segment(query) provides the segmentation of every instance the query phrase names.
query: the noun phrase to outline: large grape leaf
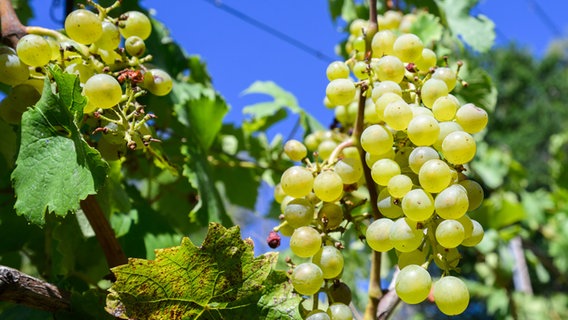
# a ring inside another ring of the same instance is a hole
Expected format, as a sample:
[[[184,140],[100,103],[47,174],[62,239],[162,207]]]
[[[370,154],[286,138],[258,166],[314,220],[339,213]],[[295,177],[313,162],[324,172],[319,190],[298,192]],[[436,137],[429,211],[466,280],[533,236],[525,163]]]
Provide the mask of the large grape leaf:
[[[435,0],[444,19],[454,35],[460,38],[473,49],[479,52],[485,52],[491,48],[495,39],[494,23],[490,19],[483,15],[471,16],[470,13],[471,9],[477,4],[478,0]]]
[[[64,216],[69,212],[79,208],[79,202],[90,194],[95,194],[99,187],[103,185],[109,167],[96,150],[90,147],[82,137],[74,120],[80,117],[82,108],[86,103],[85,98],[81,96],[79,82],[76,76],[64,74],[57,70],[52,70],[59,94],[52,93],[50,82],[46,80],[42,97],[34,107],[25,112],[22,116],[20,149],[16,162],[16,167],[12,174],[12,178],[17,199],[15,206],[17,213],[25,216],[30,222],[43,225],[46,211],[53,212],[57,215]]]
[[[109,290],[106,309],[110,314],[123,319],[294,319],[300,318],[296,307],[301,298],[293,293],[285,273],[272,270],[277,261],[277,253],[268,253],[254,258],[252,240],[242,240],[238,225],[228,229],[218,224],[210,223],[207,236],[200,247],[194,245],[189,238],[183,238],[181,246],[156,250],[156,260],[130,259],[128,264],[112,268],[117,280]]]

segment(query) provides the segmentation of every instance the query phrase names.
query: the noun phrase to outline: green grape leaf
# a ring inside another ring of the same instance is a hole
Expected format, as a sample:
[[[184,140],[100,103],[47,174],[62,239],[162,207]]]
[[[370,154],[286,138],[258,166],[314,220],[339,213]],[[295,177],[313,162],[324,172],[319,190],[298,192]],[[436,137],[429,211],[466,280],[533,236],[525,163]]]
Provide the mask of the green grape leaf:
[[[495,39],[494,23],[490,19],[483,15],[478,15],[474,17],[469,14],[471,10],[479,0],[435,0],[447,24],[454,35],[462,39],[465,43],[478,52],[486,52],[492,47]]]
[[[333,21],[334,21],[339,17],[341,16],[343,5],[344,0],[328,0],[328,4],[330,13],[332,20]]]
[[[206,237],[201,246],[195,246],[189,238],[183,238],[180,246],[156,250],[156,260],[130,259],[128,264],[112,268],[116,281],[108,291],[106,310],[112,315],[121,318],[168,319],[248,319],[253,315],[260,315],[259,318],[278,319],[274,314],[294,314],[295,310],[290,310],[292,302],[283,302],[280,306],[271,298],[275,298],[274,294],[283,294],[290,295],[291,300],[296,299],[285,289],[291,287],[284,273],[272,270],[277,260],[277,253],[268,253],[254,258],[252,240],[242,240],[239,227],[226,228],[218,224],[211,223]]]
[[[79,208],[79,202],[91,194],[95,194],[99,188],[104,182],[108,168],[107,164],[96,150],[90,147],[82,137],[77,126],[74,121],[77,111],[72,112],[71,107],[75,110],[84,106],[86,100],[78,98],[76,93],[80,88],[76,77],[69,75],[65,76],[57,75],[60,71],[52,70],[57,84],[58,92],[73,92],[75,93],[58,95],[53,93],[49,81],[46,80],[42,96],[34,108],[28,110],[22,116],[22,121],[20,149],[16,162],[16,168],[11,175],[17,199],[15,206],[17,213],[26,217],[29,221],[39,225],[43,225],[46,211],[62,216]],[[71,83],[69,77],[76,79]]]
[[[440,40],[442,36],[443,32],[443,27],[440,23],[440,19],[432,14],[431,14],[422,10],[417,16],[415,21],[412,24],[410,28],[410,33],[413,33],[417,35],[428,48],[432,42],[433,43]]]
[[[311,132],[319,130],[323,130],[323,127],[316,118],[309,114],[299,106],[297,99],[291,93],[286,91],[271,81],[257,81],[244,90],[243,94],[264,94],[272,97],[274,101],[266,102],[261,102],[244,108],[243,113],[252,117],[242,127],[248,126],[249,130],[261,128],[266,129],[267,118],[272,120],[267,122],[272,124],[286,117],[286,114],[281,111],[286,109],[300,116],[300,123],[307,132]],[[276,115],[279,118],[272,118]],[[260,123],[261,125],[255,124]]]

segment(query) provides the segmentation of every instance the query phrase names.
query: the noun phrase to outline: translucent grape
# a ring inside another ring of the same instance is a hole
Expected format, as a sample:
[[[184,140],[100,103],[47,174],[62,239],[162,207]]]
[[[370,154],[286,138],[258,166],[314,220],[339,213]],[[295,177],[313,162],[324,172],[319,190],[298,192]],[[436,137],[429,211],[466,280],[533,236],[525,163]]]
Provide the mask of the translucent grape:
[[[351,35],[358,37],[363,35],[364,30],[366,30],[368,26],[368,21],[364,19],[354,19],[349,26],[349,30]]]
[[[151,69],[144,73],[144,79],[143,86],[149,91],[153,94],[157,96],[165,96],[171,91],[173,87],[173,83],[172,79],[168,73],[163,70],[159,69]]]
[[[384,120],[384,111],[389,104],[394,102],[401,101],[405,103],[401,96],[395,93],[389,92],[387,92],[383,94],[375,101],[375,106],[377,115],[379,119]]]
[[[306,262],[307,263],[302,263],[296,266],[291,276],[291,281],[294,288],[299,294],[306,295],[312,295],[319,291],[324,282],[323,273],[320,268],[316,265],[312,263]]]
[[[377,206],[382,215],[388,218],[394,219],[402,216],[403,212],[399,204],[398,206],[399,201],[395,198],[390,195],[387,188],[383,188],[379,193],[377,201]]]
[[[286,196],[286,195],[282,188],[280,183],[278,183],[274,188],[273,194],[274,196],[275,201],[278,203],[282,203],[282,202]]]
[[[293,161],[300,161],[306,157],[307,155],[307,149],[305,145],[301,142],[297,140],[293,139],[291,139],[286,142],[284,146],[284,151],[289,158]]]
[[[473,227],[472,233],[470,237],[465,238],[463,242],[462,241],[462,245],[467,247],[471,247],[475,246],[481,242],[484,236],[484,230],[482,226],[478,221],[471,219],[471,220]]]
[[[422,242],[423,238],[423,231],[418,229],[415,222],[407,218],[398,218],[393,224],[390,231],[389,236],[394,248],[402,252],[409,252],[415,250],[419,247]]]
[[[367,98],[365,103],[364,116],[364,123],[370,124],[374,124],[378,123],[382,121],[382,117],[380,117],[377,113],[375,105],[372,99],[373,98]],[[352,123],[354,122],[356,118],[354,118]]]
[[[409,124],[413,117],[412,111],[410,107],[404,100],[400,100],[389,103],[384,110],[383,116],[384,120],[388,126],[396,130],[406,130]]]
[[[435,100],[435,101],[432,107],[432,111],[435,118],[439,121],[450,121],[454,118],[459,107],[460,106],[459,101],[454,95],[448,94],[447,96],[443,96]]]
[[[382,30],[391,29],[395,29],[399,26],[403,16],[402,12],[390,10],[385,12],[383,16],[379,15],[378,17],[379,29]]]
[[[362,165],[359,159],[349,158],[344,158],[336,163],[334,168],[336,173],[340,176],[344,184],[351,184],[355,183],[359,181],[363,174],[363,170]]]
[[[317,150],[318,157],[323,160],[324,159],[328,159],[338,144],[336,141],[329,139],[321,142],[318,147]],[[344,106],[337,106],[336,110],[342,107]]]
[[[442,313],[449,315],[457,315],[463,313],[469,304],[469,292],[465,283],[459,278],[452,276],[445,276],[434,283],[433,288],[433,295],[435,303]]]
[[[440,131],[438,138],[434,144],[433,145],[433,146],[436,150],[441,151],[442,149],[442,145],[443,141],[448,134],[455,131],[463,131],[462,127],[456,122],[452,121],[444,121],[446,122],[441,122],[439,123]]]
[[[300,166],[294,166],[287,169],[283,174],[281,178],[281,184],[283,189],[286,194],[296,198],[300,198],[308,195],[312,190],[314,178],[310,170]]]
[[[361,145],[364,150],[369,153],[374,154],[382,154],[387,152],[392,149],[392,146],[394,141],[393,136],[390,130],[385,127],[381,125],[376,124],[368,126],[362,133],[361,136]]]
[[[411,109],[413,113],[413,117],[415,117],[419,115],[426,115],[431,117],[435,117],[434,116],[433,112],[429,109],[423,106],[415,104],[410,104]]]
[[[340,250],[339,250],[333,246],[328,245],[323,247],[313,256],[312,261],[315,264],[319,266],[323,273],[324,279],[331,279],[335,278],[340,275],[343,269],[344,263],[344,258]]]
[[[464,230],[464,239],[471,237],[474,228],[473,223],[469,216],[466,214],[456,220],[459,221],[462,226]]]
[[[135,36],[131,36],[125,40],[125,48],[128,54],[135,57],[139,57],[142,56],[146,49],[146,46],[144,40],[143,40],[139,37]]]
[[[118,27],[114,24],[108,21],[102,21],[102,33],[98,40],[94,44],[99,48],[106,50],[113,50],[117,48],[120,44],[121,36]]]
[[[308,225],[313,221],[314,217],[314,208],[311,202],[304,198],[299,198],[288,201],[286,204],[283,211],[284,217],[288,224],[295,228]]]
[[[27,65],[23,63],[20,59],[16,54],[5,53],[0,55],[0,82],[4,83],[8,85],[13,86],[21,84],[29,78],[29,69]]]
[[[424,221],[430,218],[434,211],[434,199],[431,194],[427,192],[422,189],[412,189],[403,197],[401,206],[402,210],[406,217],[414,221]]]
[[[387,189],[390,195],[394,197],[399,199],[403,197],[412,189],[413,185],[411,178],[404,174],[400,174],[392,177],[389,181],[387,185]]]
[[[439,159],[439,155],[437,151],[430,147],[425,146],[421,146],[413,149],[409,156],[408,160],[409,162],[409,166],[413,172],[418,174],[420,169],[425,162],[432,159]]]
[[[323,201],[328,202],[336,201],[340,198],[343,193],[343,183],[342,179],[338,174],[333,171],[323,171],[315,177],[313,186],[313,190],[316,196]]]
[[[334,203],[324,203],[318,212],[318,220],[323,222],[325,219],[326,223],[326,228],[331,229],[337,228],[342,222],[344,217],[343,214],[343,210],[341,206]]]
[[[81,63],[71,63],[65,68],[65,72],[69,74],[74,74],[78,76],[81,83],[86,83],[95,73],[95,71],[92,66]]]
[[[375,84],[372,91],[372,97],[373,101],[377,101],[382,95],[388,92],[393,93],[401,97],[402,97],[402,90],[399,84],[395,82],[391,81],[383,81]]]
[[[123,37],[127,39],[132,36],[137,36],[145,40],[148,38],[152,30],[152,26],[150,20],[146,15],[141,12],[135,11],[130,11],[123,14],[126,19],[122,21],[121,25],[119,30]]]
[[[320,249],[322,245],[322,241],[320,233],[315,229],[311,227],[307,226],[303,226],[296,229],[292,235],[290,239],[290,248],[294,254],[300,257],[304,257],[305,258],[314,256]]]
[[[448,95],[449,91],[446,83],[442,80],[432,78],[425,81],[423,85],[421,91],[421,97],[422,101],[426,107],[431,108],[436,100],[440,97]]]
[[[484,197],[484,193],[483,189],[480,184],[473,180],[463,180],[458,183],[465,188],[467,193],[469,204],[468,208],[468,212],[472,211],[478,208],[482,204]]]
[[[352,80],[339,78],[333,80],[327,85],[326,90],[326,95],[330,102],[335,105],[347,105],[351,103],[354,99],[356,94],[356,88]]]
[[[392,81],[399,84],[402,80],[406,71],[403,63],[397,56],[387,55],[380,58],[377,64],[377,76],[380,81]]]
[[[451,219],[442,221],[436,228],[435,236],[438,243],[442,246],[446,248],[454,248],[461,244],[465,236],[465,232],[463,226],[459,221]]]
[[[345,304],[341,303],[332,303],[329,307],[327,313],[328,311],[328,314],[332,320],[351,320],[353,319],[353,315],[351,310],[349,306]]]
[[[419,71],[423,72],[427,72],[432,68],[436,66],[437,60],[437,56],[431,49],[425,48],[422,51],[421,56],[417,59],[414,62]]]
[[[488,122],[488,115],[486,111],[478,107],[471,103],[469,103],[462,106],[457,110],[456,117],[456,122],[462,127],[465,132],[472,134],[477,133],[484,129]]]
[[[398,263],[397,263],[400,269],[402,269],[409,265],[422,265],[426,260],[426,254],[427,254],[426,250],[422,250],[418,249],[410,252],[397,252],[398,259]]]
[[[435,208],[437,214],[444,219],[458,219],[465,214],[467,210],[469,205],[467,195],[465,188],[457,184],[453,184],[440,192],[435,198],[434,204]]]
[[[416,304],[425,300],[429,295],[432,284],[432,280],[430,275],[427,270],[420,266],[416,265],[409,265],[401,269],[395,280],[395,289],[397,294],[401,300],[409,304]]]
[[[400,35],[395,41],[393,45],[393,51],[396,56],[405,62],[413,62],[421,57],[424,46],[420,38],[414,34],[409,33]]]
[[[305,320],[331,320],[330,316],[324,311],[322,310],[313,310],[306,316]]]
[[[432,159],[425,162],[422,166],[419,171],[419,178],[420,184],[425,191],[432,193],[437,193],[445,189],[451,182],[452,176],[449,166],[443,161],[438,159]]]
[[[380,58],[384,56],[393,54],[393,44],[396,39],[396,35],[390,30],[381,30],[376,33],[373,37],[371,44],[372,50],[372,57]]]
[[[32,34],[27,34],[19,40],[16,48],[18,56],[22,62],[28,65],[33,66],[43,66],[50,62],[51,56],[51,48],[49,44],[46,39],[38,35]]]
[[[448,134],[444,139],[442,143],[442,152],[445,159],[449,162],[453,164],[464,164],[470,162],[474,158],[476,151],[476,143],[473,137],[469,134],[463,131],[455,131]]]
[[[407,131],[408,137],[412,143],[418,146],[428,146],[433,144],[436,142],[439,135],[440,128],[436,119],[430,116],[426,115],[419,115],[412,118],[408,125]]]
[[[98,15],[85,9],[80,9],[73,11],[66,17],[64,25],[65,25],[65,31],[70,38],[75,41],[82,44],[89,44],[93,43],[99,39],[103,33],[102,22]]]
[[[371,170],[371,174],[374,181],[379,185],[386,186],[391,178],[401,173],[401,169],[397,162],[387,158],[388,159],[379,159],[372,165]]]
[[[349,76],[350,71],[348,66],[342,61],[335,61],[331,63],[327,67],[326,71],[326,75],[329,81],[331,81],[337,79],[343,78],[347,79]]]
[[[442,80],[446,83],[448,90],[448,91],[452,91],[456,85],[457,77],[456,72],[451,69],[447,67],[438,67],[432,76],[433,79],[437,79]]]
[[[459,263],[461,256],[459,252],[456,248],[445,248],[438,244],[436,244],[434,251],[438,253],[434,255],[434,261],[437,266],[442,270],[450,270],[456,268]]]
[[[119,82],[112,76],[105,74],[97,74],[86,80],[83,90],[84,90],[84,94],[95,107],[104,109],[111,108],[119,103],[122,97],[122,89]]]
[[[386,218],[381,218],[372,222],[368,227],[366,231],[366,241],[370,248],[378,252],[386,252],[392,249],[393,245],[390,240],[389,236],[391,228],[394,222],[390,219]]]
[[[353,66],[352,70],[357,79],[362,80],[368,79],[369,75],[368,66],[366,62],[362,61],[357,61]]]

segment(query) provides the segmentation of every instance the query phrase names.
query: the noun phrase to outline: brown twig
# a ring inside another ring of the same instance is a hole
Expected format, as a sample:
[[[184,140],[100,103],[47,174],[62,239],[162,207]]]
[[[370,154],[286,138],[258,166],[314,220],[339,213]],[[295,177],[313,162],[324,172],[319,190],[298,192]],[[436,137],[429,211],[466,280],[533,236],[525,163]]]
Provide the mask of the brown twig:
[[[62,291],[54,285],[23,273],[15,269],[0,265],[0,300],[21,304],[33,308],[53,312],[70,309],[70,305],[69,294]]]
[[[3,43],[15,49],[20,38],[26,35],[26,30],[24,25],[22,24],[17,16],[10,0],[0,0],[0,14],[2,43]]]
[[[98,241],[105,255],[109,269],[119,265],[126,264],[128,260],[117,239],[114,232],[104,214],[95,196],[90,194],[86,199],[81,201],[80,205],[96,235]]]

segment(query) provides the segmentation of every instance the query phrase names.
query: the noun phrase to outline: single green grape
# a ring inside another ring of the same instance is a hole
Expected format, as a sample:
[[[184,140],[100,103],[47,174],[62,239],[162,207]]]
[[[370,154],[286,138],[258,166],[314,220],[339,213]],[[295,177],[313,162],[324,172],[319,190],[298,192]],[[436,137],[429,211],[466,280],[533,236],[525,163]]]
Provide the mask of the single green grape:
[[[21,120],[22,114],[35,104],[37,103],[41,96],[39,92],[33,87],[27,84],[21,84],[11,88],[7,95],[0,103],[0,117],[6,122],[12,124],[19,124]]]
[[[486,111],[478,107],[471,103],[469,103],[460,107],[457,111],[455,117],[458,124],[462,127],[465,132],[472,134],[477,133],[483,130],[486,126],[488,122],[488,115]]]
[[[102,21],[102,33],[98,40],[94,42],[97,47],[108,51],[113,50],[119,47],[121,39],[121,36],[118,27],[114,24],[108,21]]]
[[[315,177],[313,186],[313,190],[316,196],[323,201],[327,202],[331,202],[335,201],[339,199],[343,193],[343,180],[336,172],[332,171],[323,171]]]
[[[287,156],[293,161],[300,161],[306,157],[307,155],[307,149],[305,145],[301,142],[297,140],[293,139],[287,141],[284,145],[284,151]]]
[[[412,109],[410,108],[409,104],[402,100],[398,100],[390,103],[386,106],[383,112],[383,118],[387,125],[395,130],[406,130],[409,124],[413,117]]]
[[[384,56],[393,54],[393,46],[396,39],[396,36],[392,30],[381,30],[374,34],[371,44],[372,50],[372,57],[376,58],[380,58]]]
[[[421,57],[424,46],[420,38],[414,34],[409,33],[400,35],[395,41],[393,45],[394,56],[395,54],[401,60],[405,62],[413,62]]]
[[[419,146],[421,147],[414,148],[410,154],[408,159],[410,168],[413,172],[418,174],[420,169],[425,162],[432,159],[439,159],[440,157],[437,151],[431,147],[425,146]]]
[[[307,261],[306,263],[302,263],[296,266],[292,273],[291,278],[292,284],[294,288],[299,294],[304,295],[312,295],[319,291],[322,286],[324,282],[323,273],[320,268],[316,265]]]
[[[459,100],[454,96],[448,93],[448,95],[440,97],[436,99],[432,107],[432,111],[435,118],[439,121],[449,121],[453,120],[460,105]]]
[[[102,22],[98,15],[85,9],[80,9],[73,11],[66,17],[64,25],[65,27],[65,31],[70,38],[75,41],[82,44],[90,44],[95,42],[102,36],[103,32]]]
[[[391,55],[387,55],[380,58],[377,64],[377,76],[380,81],[392,81],[396,83],[400,83],[404,77],[406,70],[402,61],[398,57]]]
[[[41,36],[33,34],[27,34],[19,40],[16,48],[18,56],[22,62],[28,65],[33,66],[43,66],[48,64],[51,59],[51,48],[47,40]]]
[[[332,320],[351,320],[353,319],[353,315],[351,310],[348,305],[341,303],[337,302],[331,304],[328,309],[328,314]]]
[[[286,194],[296,198],[300,198],[308,195],[312,190],[314,178],[311,171],[304,167],[300,166],[294,166],[287,169],[283,174],[281,178],[281,184],[283,189]]]
[[[394,222],[390,219],[386,218],[381,218],[372,222],[368,227],[366,231],[366,241],[370,248],[378,252],[386,252],[392,249],[393,245],[390,240],[389,236],[390,230]]]
[[[443,141],[448,134],[455,131],[463,131],[463,129],[457,122],[451,121],[445,121],[443,122],[439,122],[440,132],[436,141],[433,145],[433,146],[436,150],[441,151],[442,149],[442,145]]]
[[[325,312],[325,311],[317,309],[319,310],[314,310],[309,313],[306,316],[305,320],[331,320],[330,316]]]
[[[468,179],[466,180],[459,181],[459,184],[463,186],[467,193],[469,205],[467,211],[470,212],[480,207],[484,199],[484,191],[481,185],[477,182],[473,180]]]
[[[344,184],[351,184],[355,183],[359,181],[363,174],[363,168],[360,160],[352,158],[345,158],[340,160],[335,164],[334,169],[336,173],[340,176]]]
[[[377,83],[376,83],[373,88],[371,98],[372,96],[373,101],[377,101],[382,95],[388,92],[390,92],[402,97],[402,90],[399,84],[395,82],[391,81],[382,81]]]
[[[173,87],[173,83],[172,79],[168,73],[163,70],[159,69],[152,69],[145,72],[144,77],[143,86],[149,91],[153,94],[157,96],[165,96],[171,91]]]
[[[119,30],[122,36],[126,39],[132,36],[137,36],[144,40],[145,40],[150,36],[152,29],[152,25],[149,18],[141,12],[135,11],[129,11],[120,16],[125,18],[121,22]]]
[[[391,178],[397,175],[401,174],[401,169],[397,162],[391,159],[387,158],[377,160],[372,166],[371,169],[371,175],[373,179],[377,184],[382,186],[386,186]]]
[[[296,229],[292,235],[290,239],[290,248],[294,254],[298,256],[303,258],[312,257],[319,251],[322,245],[322,241],[320,233],[315,229],[309,226],[304,226]]]
[[[325,227],[328,229],[335,229],[340,225],[344,218],[343,210],[341,206],[337,204],[333,203],[324,203],[318,212],[318,221],[322,222],[322,224],[326,221]]]
[[[455,131],[448,134],[444,139],[442,143],[442,152],[444,156],[447,161],[453,164],[464,164],[470,162],[474,158],[476,151],[476,144],[475,140],[469,133],[462,131]]]
[[[478,221],[471,219],[471,220],[473,227],[472,233],[470,237],[465,238],[462,243],[462,245],[467,247],[471,247],[475,246],[481,242],[484,236],[484,230],[482,226]]]
[[[326,75],[329,81],[342,78],[346,79],[349,77],[350,71],[348,66],[342,61],[335,61],[331,63],[327,67],[326,71]]]
[[[444,276],[433,284],[433,295],[435,303],[442,313],[449,315],[457,315],[463,313],[468,306],[470,297],[468,289],[465,283],[459,278],[452,276]]]
[[[437,140],[440,130],[437,120],[433,117],[426,115],[419,115],[412,118],[412,120],[408,123],[407,132],[408,137],[412,143],[418,146],[428,146],[434,144]]]
[[[392,149],[394,139],[391,131],[382,125],[376,124],[368,126],[362,133],[361,136],[361,145],[364,150],[369,153],[374,154],[382,154],[387,152]]]
[[[389,192],[387,188],[383,188],[379,193],[377,201],[377,206],[382,215],[388,218],[393,219],[403,216],[403,211],[401,208],[399,199],[392,197]]]
[[[296,198],[298,199],[293,199],[287,202],[284,208],[284,218],[292,227],[297,228],[303,226],[309,225],[313,221],[314,217],[314,207],[312,203],[308,200],[304,198]]]
[[[351,290],[348,285],[343,282],[334,281],[332,285],[328,288],[327,293],[328,293],[329,301],[332,303],[336,302],[343,303],[347,305],[351,304],[352,298],[352,294]]]
[[[458,220],[449,219],[443,221],[436,227],[435,236],[438,243],[445,248],[454,248],[461,244],[464,239],[465,235],[465,231],[462,224]]]
[[[95,71],[91,65],[89,65],[81,63],[71,63],[65,68],[65,72],[69,74],[74,74],[78,76],[81,83],[86,83],[95,73]]]
[[[436,100],[437,99],[443,96],[447,96],[449,92],[448,88],[445,82],[442,80],[431,78],[425,81],[423,85],[421,91],[421,97],[422,101],[426,107],[431,108]]]
[[[450,169],[446,162],[438,159],[430,159],[423,164],[419,171],[419,180],[420,184],[425,191],[432,193],[438,193],[445,189],[451,182],[452,176]]]
[[[409,304],[417,304],[425,300],[429,295],[432,284],[432,280],[430,275],[426,269],[418,265],[410,264],[401,269],[396,278],[395,283],[395,289],[397,294],[401,299],[403,301]]]
[[[113,77],[107,74],[96,74],[88,79],[85,83],[83,90],[84,94],[95,107],[104,109],[113,107],[119,103],[122,97],[122,89],[119,82]]]
[[[389,181],[387,185],[387,189],[389,192],[389,194],[395,198],[401,199],[412,189],[413,185],[412,179],[408,176],[404,174],[399,174],[392,177]]]
[[[21,84],[29,78],[29,69],[27,65],[21,61],[19,57],[15,54],[8,53],[0,54],[0,82],[12,86],[16,85]]]
[[[389,238],[393,244],[394,248],[402,252],[409,252],[418,249],[423,240],[424,236],[423,231],[417,228],[417,223],[407,218],[398,218],[393,224],[389,233]]]
[[[144,40],[143,40],[139,37],[135,36],[131,36],[125,40],[125,48],[128,54],[135,57],[139,57],[143,55],[146,49],[146,46]]]
[[[447,84],[448,91],[452,91],[456,85],[457,79],[457,73],[448,67],[438,67],[432,76],[433,79],[438,79],[443,81]]]
[[[409,252],[397,252],[398,261],[398,265],[400,269],[402,269],[409,265],[421,265],[425,263],[427,259],[427,250],[424,250],[419,249]]]
[[[422,72],[428,72],[430,69],[435,67],[437,62],[437,57],[435,52],[428,48],[424,48],[422,51],[421,56],[415,61],[415,65],[421,73]]]
[[[430,218],[434,212],[434,199],[431,194],[422,189],[418,188],[408,191],[410,192],[406,193],[402,200],[402,210],[406,217],[414,221],[424,221]]]
[[[322,247],[312,258],[312,262],[320,267],[321,271],[322,269],[324,279],[331,279],[335,278],[339,276],[343,270],[344,263],[344,259],[343,255],[340,250],[339,250],[333,246],[328,245]]]
[[[464,215],[467,211],[469,205],[468,200],[467,193],[464,187],[458,184],[453,184],[441,191],[435,198],[434,204],[435,208],[437,214],[444,219],[458,219]]]
[[[352,80],[348,79],[339,78],[333,80],[327,85],[326,90],[326,95],[330,102],[335,105],[347,105],[351,103],[355,98],[356,92],[356,88]]]

